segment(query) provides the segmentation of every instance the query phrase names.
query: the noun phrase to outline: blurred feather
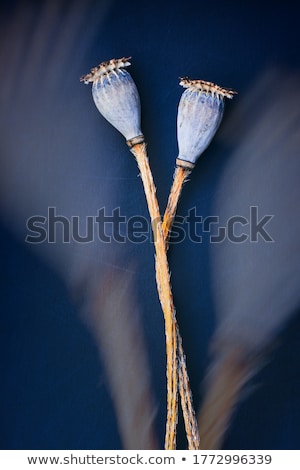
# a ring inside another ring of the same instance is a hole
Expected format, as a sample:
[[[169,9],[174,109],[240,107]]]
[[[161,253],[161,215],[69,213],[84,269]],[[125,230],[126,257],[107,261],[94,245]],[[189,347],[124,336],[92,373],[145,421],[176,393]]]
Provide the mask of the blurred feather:
[[[111,2],[107,1],[67,2],[48,0],[37,6],[24,1],[18,6],[1,31],[0,67],[7,72],[3,78],[0,93],[2,108],[1,133],[0,214],[5,223],[20,239],[24,241],[27,218],[35,214],[47,215],[48,206],[56,207],[57,211],[70,219],[75,213],[83,222],[87,215],[96,215],[100,205],[115,207],[115,185],[126,184],[128,179],[113,169],[110,178],[102,164],[110,151],[104,145],[101,153],[95,152],[96,146],[94,135],[103,140],[105,131],[100,120],[94,120],[89,101],[85,99],[80,101],[78,90],[85,92],[79,83],[79,77],[87,67],[84,57],[105,18]],[[122,267],[122,261],[118,258],[115,243],[101,245],[95,235],[95,241],[86,244],[64,243],[59,236],[56,242],[32,246],[33,250],[55,268],[78,301],[84,295],[85,312],[84,320],[92,331],[99,350],[104,360],[124,447],[128,449],[157,449],[154,427],[155,410],[152,399],[146,349],[143,339],[138,306],[135,300],[130,270]],[[80,36],[84,31],[84,42],[80,41]],[[84,123],[84,132],[78,132]]]
[[[148,361],[139,313],[138,305],[135,296],[133,277],[127,273],[117,270],[108,270],[93,287],[89,285],[88,301],[86,312],[86,320],[95,338],[106,367],[106,372],[115,408],[122,441],[125,449],[158,449],[158,444],[155,434],[154,426],[156,411],[153,403]]]
[[[213,291],[217,317],[217,326],[211,346],[212,357],[205,384],[205,396],[199,415],[201,441],[203,449],[217,449],[221,447],[224,436],[243,387],[261,364],[261,357],[284,328],[287,322],[296,311],[300,303],[300,275],[298,258],[300,246],[300,221],[297,216],[300,198],[300,188],[298,182],[300,171],[299,149],[300,145],[300,108],[299,75],[290,71],[275,70],[270,68],[239,101],[232,115],[220,132],[221,137],[234,150],[226,165],[219,183],[214,206],[215,213],[220,214],[221,224],[237,213],[249,220],[249,206],[257,206],[259,219],[268,214],[274,216],[266,227],[274,242],[268,242],[260,237],[257,241],[249,240],[237,244],[229,240],[211,246]]]

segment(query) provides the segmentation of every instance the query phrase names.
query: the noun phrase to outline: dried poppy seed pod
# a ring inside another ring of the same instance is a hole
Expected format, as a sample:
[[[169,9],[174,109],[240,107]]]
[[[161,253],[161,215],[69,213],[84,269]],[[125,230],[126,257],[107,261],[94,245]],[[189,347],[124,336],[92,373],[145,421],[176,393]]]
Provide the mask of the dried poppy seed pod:
[[[79,79],[86,84],[93,82],[92,91],[93,98],[97,108],[104,118],[118,130],[125,138],[130,147],[136,144],[144,141],[140,123],[141,119],[141,109],[139,95],[135,84],[130,74],[124,68],[130,65],[129,58],[125,58],[119,59],[113,59],[107,62],[103,62],[98,66],[91,69],[91,72]]]
[[[236,93],[232,90],[222,88],[210,82],[199,80],[192,80],[188,78],[181,78],[180,85],[187,89],[183,93],[179,103],[177,121],[177,134],[179,153],[176,162],[177,166],[181,166],[185,168],[192,169],[199,157],[208,146],[215,134],[218,128],[222,118],[224,109],[224,97],[231,98]]]

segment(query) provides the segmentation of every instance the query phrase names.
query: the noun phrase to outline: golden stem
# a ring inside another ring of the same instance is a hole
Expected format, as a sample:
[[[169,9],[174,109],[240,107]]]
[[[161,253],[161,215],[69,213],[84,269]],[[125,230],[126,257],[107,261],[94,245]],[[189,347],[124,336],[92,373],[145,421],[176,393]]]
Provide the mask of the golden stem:
[[[144,143],[133,145],[131,151],[135,157],[140,171],[149,210],[154,237],[154,241],[156,256],[156,279],[158,292],[160,301],[164,315],[165,323],[166,348],[167,364],[167,415],[165,445],[165,450],[174,450],[176,447],[176,431],[178,415],[178,404],[177,363],[177,347],[175,317],[175,310],[170,282],[170,277],[164,239],[162,229],[162,223],[158,204],[156,196],[156,191],[146,151],[146,147]]]
[[[170,382],[170,369],[174,374],[174,364],[176,365],[176,339],[177,337],[179,387],[182,407],[189,450],[196,450],[200,449],[200,442],[198,428],[194,410],[186,365],[186,361],[183,349],[181,337],[175,315],[175,311],[170,284],[169,285],[169,293],[165,289],[173,310],[173,318],[172,333],[175,337],[172,347],[172,357],[173,367],[168,366],[170,357],[168,350],[169,335],[167,333],[167,320],[166,324],[167,358],[167,369],[168,385]],[[140,169],[152,223],[156,245],[156,272],[158,289],[162,306],[165,304],[161,297],[162,292],[160,279],[161,275],[160,271],[161,265],[160,259],[165,264],[169,273],[167,258],[166,256],[161,256],[161,242],[156,239],[160,236],[157,224],[161,222],[160,214],[156,196],[156,192],[146,153],[145,145],[138,144],[131,149],[137,160]],[[179,167],[175,171],[174,180],[167,207],[162,228],[163,232],[164,248],[166,253],[168,235],[172,225],[183,184],[192,170]],[[166,435],[166,448],[169,448],[167,443],[172,441],[171,433],[174,425],[177,425],[177,391],[170,392],[173,388],[169,384],[168,388],[168,411]],[[176,397],[175,403],[170,397],[170,393]],[[176,410],[173,409],[176,402]],[[177,384],[177,375],[175,379]],[[169,282],[169,274],[167,278]],[[174,440],[176,433],[176,429],[175,431]]]
[[[200,450],[200,440],[197,421],[193,405],[192,395],[190,387],[188,374],[187,372],[185,355],[183,350],[182,341],[177,322],[176,323],[176,327],[178,350],[178,365],[179,387],[185,427],[189,450]]]
[[[166,248],[168,248],[168,243],[170,232],[176,213],[178,202],[182,191],[183,185],[186,180],[191,173],[191,169],[180,167],[176,167],[174,174],[173,184],[170,193],[168,201],[163,220],[163,224],[162,226],[163,230],[163,234],[166,241]]]
[[[193,404],[192,397],[186,365],[186,361],[183,349],[181,336],[179,330],[177,322],[176,323],[176,331],[178,347],[178,363],[179,385],[181,401],[189,450],[196,450],[200,449],[200,441],[198,427]],[[178,203],[184,183],[190,174],[192,169],[180,167],[176,167],[173,182],[163,220],[162,228],[166,246],[166,251],[168,248],[168,241],[171,229],[176,213]]]

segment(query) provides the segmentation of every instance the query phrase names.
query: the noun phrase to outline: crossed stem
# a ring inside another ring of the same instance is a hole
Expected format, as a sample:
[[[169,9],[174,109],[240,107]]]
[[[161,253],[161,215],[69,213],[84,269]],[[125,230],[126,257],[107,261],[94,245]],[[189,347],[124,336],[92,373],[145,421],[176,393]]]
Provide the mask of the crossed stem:
[[[143,184],[150,216],[154,238],[154,243],[156,255],[156,275],[157,287],[160,301],[164,315],[165,325],[167,365],[167,419],[166,423],[165,450],[172,450],[176,449],[176,432],[178,416],[178,386],[179,388],[187,438],[189,449],[196,450],[200,448],[200,442],[197,423],[194,410],[182,342],[177,322],[175,309],[171,287],[169,269],[167,257],[167,251],[169,231],[176,211],[177,203],[174,212],[174,205],[168,211],[162,223],[159,209],[154,182],[147,155],[145,143],[139,143],[130,148],[135,157],[140,171]],[[178,191],[171,191],[172,198],[179,196]]]

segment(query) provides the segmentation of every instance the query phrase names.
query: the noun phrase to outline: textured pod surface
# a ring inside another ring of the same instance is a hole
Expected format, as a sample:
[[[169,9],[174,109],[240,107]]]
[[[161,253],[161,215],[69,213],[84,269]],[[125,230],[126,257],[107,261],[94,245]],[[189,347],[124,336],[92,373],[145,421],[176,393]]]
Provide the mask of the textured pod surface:
[[[140,123],[141,115],[141,109],[138,91],[134,82],[131,76],[124,68],[131,64],[126,58],[101,63],[98,67],[93,68],[90,73],[80,79],[86,83],[93,82],[92,90],[93,98],[98,110],[108,122],[114,126],[127,140],[129,140],[142,134]]]
[[[187,88],[181,97],[178,109],[177,124],[177,135],[179,151],[178,159],[194,163],[210,143],[216,132],[220,124],[223,115],[224,107],[224,97],[232,98],[235,92],[220,87],[210,82],[199,80],[182,79],[180,83],[183,87]]]

